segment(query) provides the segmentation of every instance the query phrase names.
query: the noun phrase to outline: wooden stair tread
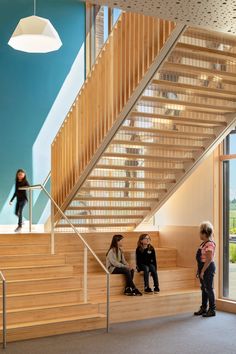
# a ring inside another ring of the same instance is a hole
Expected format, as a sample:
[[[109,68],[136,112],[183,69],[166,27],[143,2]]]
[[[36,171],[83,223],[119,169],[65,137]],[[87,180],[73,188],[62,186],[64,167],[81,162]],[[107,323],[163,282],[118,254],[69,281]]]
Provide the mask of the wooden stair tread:
[[[68,264],[43,264],[41,265],[32,265],[14,266],[1,266],[1,271],[7,270],[11,270],[30,269],[49,268],[53,268],[55,267],[59,269],[60,268],[66,267],[70,268],[72,266]]]
[[[41,281],[59,280],[68,279],[79,278],[79,276],[77,275],[70,275],[72,276],[67,276],[49,277],[33,278],[21,279],[17,279],[7,280],[7,283],[22,283],[26,282]]]
[[[40,291],[34,292],[16,293],[11,294],[7,294],[7,297],[14,297],[23,296],[42,295],[58,293],[61,293],[75,291],[81,291],[81,288],[77,287],[76,288],[62,289]],[[0,298],[2,298],[2,295],[0,295]]]
[[[22,308],[10,309],[7,310],[7,313],[15,313],[25,311],[40,310],[57,308],[60,307],[60,308],[63,307],[65,308],[71,306],[90,305],[94,305],[95,303],[94,301],[90,301],[86,303],[82,302],[66,303],[48,305],[40,306],[26,307]],[[2,310],[0,310],[0,314],[2,314]]]
[[[171,296],[186,294],[196,293],[200,293],[200,288],[198,287],[194,287],[192,288],[181,289],[169,290],[162,290],[157,294],[150,294],[152,295],[147,294],[143,294],[143,296],[127,296],[123,294],[115,295],[111,295],[110,298],[110,302],[114,302],[129,301],[137,301],[144,300],[146,301],[155,297],[155,298]],[[106,299],[105,295],[103,296],[99,296],[97,297],[100,302],[106,303]]]
[[[50,324],[54,324],[63,322],[67,322],[79,320],[92,319],[101,318],[99,319],[106,318],[106,315],[105,315],[101,313],[96,313],[98,314],[93,314],[77,316],[64,317],[57,319],[50,319],[42,321],[26,322],[10,325],[7,326],[7,330],[14,329],[29,327],[44,325]],[[1,331],[2,329],[2,327],[0,327]]]
[[[160,149],[165,150],[169,148],[171,149],[175,149],[177,151],[197,151],[204,151],[205,149],[203,145],[198,145],[198,146],[191,144],[182,144],[178,142],[175,145],[167,143],[148,142],[144,141],[135,142],[128,140],[123,140],[119,139],[112,141],[112,145],[123,145],[127,146],[131,145],[140,146],[145,146],[153,148],[157,148]],[[96,179],[99,177],[97,176],[91,176],[87,179]]]
[[[227,122],[224,120],[209,119],[189,118],[189,117],[185,115],[185,116],[182,115],[177,117],[155,113],[142,112],[138,111],[133,111],[130,116],[135,118],[138,117],[148,119],[164,119],[181,122],[186,122],[190,123],[192,122],[197,123],[197,122],[205,124],[222,125],[227,125]],[[153,84],[162,84],[162,83],[169,86],[179,87],[179,83],[175,83],[171,81],[157,80],[153,80]],[[201,88],[191,85],[189,85],[185,84],[186,88],[190,88],[194,90],[198,90]],[[222,92],[222,89],[221,91],[216,89],[215,90]],[[138,146],[139,142],[137,142]],[[209,88],[204,88],[207,89]]]
[[[74,224],[74,227],[81,228],[91,228],[96,227],[101,228],[113,227],[125,226],[130,227],[136,227],[136,224],[134,223],[109,223],[105,222],[107,223],[103,223],[97,224],[99,223],[83,224]],[[54,227],[59,228],[64,228],[69,227],[70,229],[71,225],[69,224],[58,224]]]
[[[27,260],[31,259],[35,260],[36,257],[39,260],[46,258],[47,259],[61,260],[65,260],[64,259],[63,255],[57,255],[53,254],[55,255],[48,254],[42,255],[44,254],[38,254],[30,253],[32,254],[28,254],[24,255],[23,254],[5,255],[1,255],[1,259],[0,261],[5,260],[15,260],[13,259],[19,260],[19,258],[25,259]]]
[[[192,56],[193,55],[197,55],[197,57],[199,57],[199,53],[205,57],[206,58],[212,58],[217,59],[215,58],[226,60],[235,61],[236,59],[236,53],[232,53],[232,52],[209,48],[202,46],[194,44],[189,44],[180,42],[176,45],[175,50],[176,48],[179,53],[180,50],[183,56],[186,52],[190,52]]]

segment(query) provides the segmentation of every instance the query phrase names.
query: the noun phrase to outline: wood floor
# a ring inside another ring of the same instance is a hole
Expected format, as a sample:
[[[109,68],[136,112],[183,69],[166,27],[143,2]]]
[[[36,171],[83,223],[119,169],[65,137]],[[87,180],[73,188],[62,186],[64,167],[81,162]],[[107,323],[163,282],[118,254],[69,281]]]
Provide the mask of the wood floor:
[[[56,255],[50,255],[50,236],[46,234],[12,234],[0,235],[0,243],[1,251],[0,268],[7,280],[7,341],[12,341],[101,328],[106,328],[106,277],[99,265],[90,255],[88,259],[88,303],[83,303],[83,255],[81,242],[72,234],[56,234]],[[145,295],[138,297],[128,297],[123,295],[124,281],[122,275],[111,275],[110,288],[111,295],[110,314],[111,323],[128,321],[192,311],[198,306],[199,298],[199,291],[196,285],[194,269],[185,267],[178,267],[176,262],[177,252],[174,248],[158,248],[158,233],[151,233],[152,242],[156,249],[158,260],[158,270],[161,292],[154,295]],[[85,238],[101,259],[105,262],[105,254],[111,240],[112,233],[103,234],[87,234]],[[129,261],[134,263],[134,252],[139,233],[132,232],[125,235],[125,242],[126,256]],[[143,278],[142,274],[135,273],[135,281],[138,288],[143,292]],[[2,295],[0,295],[0,308],[2,311]]]

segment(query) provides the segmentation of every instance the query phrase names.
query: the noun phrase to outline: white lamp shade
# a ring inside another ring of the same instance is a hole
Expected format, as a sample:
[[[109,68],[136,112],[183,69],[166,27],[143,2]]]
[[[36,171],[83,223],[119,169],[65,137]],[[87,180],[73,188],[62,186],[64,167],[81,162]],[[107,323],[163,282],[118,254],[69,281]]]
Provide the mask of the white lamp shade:
[[[19,22],[8,43],[11,47],[17,50],[32,53],[45,53],[58,50],[62,45],[60,38],[57,32],[49,20],[41,17],[35,16],[32,16],[21,19]]]

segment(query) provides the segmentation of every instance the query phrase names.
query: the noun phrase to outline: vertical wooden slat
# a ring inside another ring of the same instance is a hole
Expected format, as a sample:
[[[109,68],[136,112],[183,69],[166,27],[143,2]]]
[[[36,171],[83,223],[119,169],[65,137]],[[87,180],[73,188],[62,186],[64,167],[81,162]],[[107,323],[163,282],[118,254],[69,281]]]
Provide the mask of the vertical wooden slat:
[[[52,193],[59,205],[63,204],[66,197],[91,159],[93,155],[110,129],[154,59],[158,54],[174,26],[172,22],[166,21],[131,13],[123,13],[117,23],[110,36],[108,41],[98,57],[94,66],[90,72],[70,112],[55,139],[52,146]]]

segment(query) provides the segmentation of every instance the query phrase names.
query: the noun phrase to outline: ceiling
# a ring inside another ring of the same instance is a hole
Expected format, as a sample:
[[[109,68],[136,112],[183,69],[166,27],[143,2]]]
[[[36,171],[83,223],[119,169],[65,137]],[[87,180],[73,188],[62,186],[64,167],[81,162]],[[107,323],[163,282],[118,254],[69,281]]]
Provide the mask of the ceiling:
[[[91,2],[95,4],[104,5],[111,7],[118,7],[125,11],[129,11],[141,13],[148,15],[184,23],[191,26],[198,26],[209,29],[231,34],[236,34],[236,0],[164,0],[92,0]]]

